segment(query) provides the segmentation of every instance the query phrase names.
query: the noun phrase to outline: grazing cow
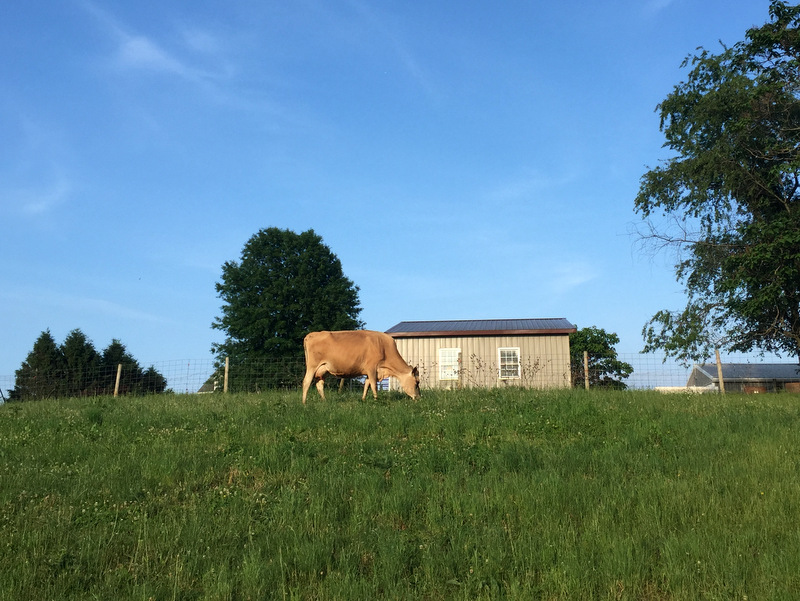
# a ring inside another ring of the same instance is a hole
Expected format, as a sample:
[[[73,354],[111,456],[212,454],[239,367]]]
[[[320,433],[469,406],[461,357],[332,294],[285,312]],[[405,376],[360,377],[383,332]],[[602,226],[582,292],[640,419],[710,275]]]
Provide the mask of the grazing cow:
[[[415,400],[420,398],[418,369],[410,367],[399,354],[394,339],[385,333],[365,330],[313,332],[307,335],[304,340],[306,371],[303,383],[302,403],[306,405],[306,397],[312,382],[316,381],[316,388],[324,401],[324,377],[327,373],[340,378],[365,375],[367,380],[361,400],[366,399],[367,385],[371,387],[374,398],[377,398],[377,384],[379,373],[382,377],[391,376],[398,378],[405,392]]]

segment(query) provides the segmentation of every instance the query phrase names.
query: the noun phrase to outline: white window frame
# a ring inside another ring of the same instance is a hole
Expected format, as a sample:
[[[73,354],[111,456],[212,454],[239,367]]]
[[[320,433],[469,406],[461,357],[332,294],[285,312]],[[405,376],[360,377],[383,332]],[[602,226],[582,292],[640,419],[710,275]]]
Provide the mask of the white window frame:
[[[521,379],[521,372],[520,347],[502,347],[498,349],[498,376],[500,380]],[[511,352],[514,356],[509,356]]]
[[[461,349],[456,347],[447,347],[438,349],[439,367],[439,381],[458,381],[461,364]]]

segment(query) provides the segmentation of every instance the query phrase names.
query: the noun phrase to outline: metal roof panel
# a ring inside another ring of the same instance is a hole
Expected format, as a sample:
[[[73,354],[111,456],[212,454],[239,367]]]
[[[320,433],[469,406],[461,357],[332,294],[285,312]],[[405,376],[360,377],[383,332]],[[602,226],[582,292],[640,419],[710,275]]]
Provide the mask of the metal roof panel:
[[[788,363],[784,364],[772,363],[722,363],[724,381],[748,381],[771,380],[795,380],[800,381],[800,365]],[[697,364],[695,367],[701,370],[714,381],[718,380],[716,368],[716,364]]]
[[[498,319],[464,320],[408,321],[400,322],[385,332],[395,337],[430,337],[468,335],[473,336],[536,334],[567,334],[576,331],[576,327],[564,318],[535,318],[531,319]]]

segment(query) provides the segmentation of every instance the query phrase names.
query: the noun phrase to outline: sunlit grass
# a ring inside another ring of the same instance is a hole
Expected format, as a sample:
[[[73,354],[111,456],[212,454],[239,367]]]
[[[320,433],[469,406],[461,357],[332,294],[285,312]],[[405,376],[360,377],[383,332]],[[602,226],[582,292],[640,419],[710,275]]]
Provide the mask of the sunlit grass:
[[[418,403],[385,392],[378,401],[360,402],[359,395],[335,396],[324,404],[313,394],[304,409],[297,394],[175,396],[8,404],[0,410],[0,599],[357,599],[361,598],[508,599],[790,599],[800,596],[800,480],[798,438],[800,398],[792,395],[740,396],[665,396],[645,392],[525,391],[427,393]]]

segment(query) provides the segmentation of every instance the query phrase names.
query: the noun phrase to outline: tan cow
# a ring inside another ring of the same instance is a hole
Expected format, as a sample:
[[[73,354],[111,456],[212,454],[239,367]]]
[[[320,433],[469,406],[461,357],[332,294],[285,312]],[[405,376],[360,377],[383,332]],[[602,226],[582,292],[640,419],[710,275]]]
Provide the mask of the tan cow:
[[[374,398],[377,398],[377,384],[379,372],[382,377],[391,376],[398,378],[405,392],[415,400],[420,398],[418,369],[410,367],[399,354],[394,339],[382,332],[363,330],[312,332],[305,337],[304,344],[306,363],[306,371],[303,383],[302,403],[306,404],[307,394],[312,382],[316,381],[316,388],[324,401],[324,375],[329,374],[339,378],[366,376],[368,385],[372,390]],[[362,400],[366,398],[367,386],[365,385]]]

